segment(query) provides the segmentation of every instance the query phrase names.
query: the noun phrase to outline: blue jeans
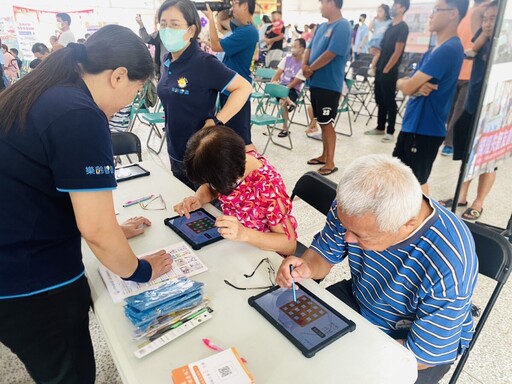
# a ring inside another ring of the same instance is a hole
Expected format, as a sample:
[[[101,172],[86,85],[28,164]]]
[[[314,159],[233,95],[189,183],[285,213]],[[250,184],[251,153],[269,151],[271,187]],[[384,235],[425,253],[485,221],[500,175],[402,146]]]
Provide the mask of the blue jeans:
[[[171,170],[174,176],[190,188],[195,191],[198,189],[199,185],[194,184],[188,177],[186,171],[185,165],[184,162],[175,160],[174,159],[170,157]]]

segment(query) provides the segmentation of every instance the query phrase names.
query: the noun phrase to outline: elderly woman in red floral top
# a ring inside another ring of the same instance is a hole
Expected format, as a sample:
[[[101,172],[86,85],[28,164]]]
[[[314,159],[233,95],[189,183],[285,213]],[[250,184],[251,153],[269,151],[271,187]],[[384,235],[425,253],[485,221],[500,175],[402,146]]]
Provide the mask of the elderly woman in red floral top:
[[[296,231],[297,225],[296,219],[291,214],[292,205],[281,176],[265,158],[253,151],[246,153],[243,140],[231,129],[221,126],[215,126],[202,129],[192,136],[188,143],[184,158],[188,177],[195,183],[201,184],[194,196],[188,197],[174,207],[176,213],[189,217],[189,213],[218,198],[221,204],[224,215],[219,217],[216,222],[219,232],[224,238],[247,242],[262,249],[278,252],[283,255],[291,255],[295,252],[297,235]]]

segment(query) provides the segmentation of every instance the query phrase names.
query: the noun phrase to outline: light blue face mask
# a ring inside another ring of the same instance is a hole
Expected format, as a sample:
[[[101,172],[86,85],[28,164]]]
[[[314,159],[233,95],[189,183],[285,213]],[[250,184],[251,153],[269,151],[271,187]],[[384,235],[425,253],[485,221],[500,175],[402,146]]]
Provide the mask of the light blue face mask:
[[[178,52],[184,49],[189,42],[188,40],[183,40],[184,35],[188,30],[188,28],[184,30],[182,29],[178,29],[164,28],[159,31],[160,38],[163,44],[168,51],[172,53]]]

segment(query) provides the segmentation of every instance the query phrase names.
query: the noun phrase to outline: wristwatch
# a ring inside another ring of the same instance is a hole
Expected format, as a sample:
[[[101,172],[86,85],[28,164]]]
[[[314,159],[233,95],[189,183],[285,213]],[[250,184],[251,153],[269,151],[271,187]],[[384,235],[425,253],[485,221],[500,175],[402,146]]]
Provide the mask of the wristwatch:
[[[220,125],[224,126],[225,124],[216,117],[218,116],[213,116],[211,119],[214,121],[215,125]]]

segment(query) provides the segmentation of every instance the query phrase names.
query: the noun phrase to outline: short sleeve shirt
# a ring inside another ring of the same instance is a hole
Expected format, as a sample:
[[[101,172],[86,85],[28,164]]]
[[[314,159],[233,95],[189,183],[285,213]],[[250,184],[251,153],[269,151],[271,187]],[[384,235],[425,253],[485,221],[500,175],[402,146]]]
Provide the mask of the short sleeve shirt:
[[[363,25],[360,25],[357,31],[355,40],[354,45],[354,52],[358,52],[361,45],[361,44],[366,36],[367,38],[369,33],[369,27],[365,24],[361,24]],[[361,53],[367,53],[368,51],[368,43],[364,44],[361,50]]]
[[[429,136],[440,137],[446,137],[446,125],[451,106],[454,96],[460,70],[464,56],[463,47],[458,37],[453,37],[435,49],[427,51],[420,62],[416,71],[420,71],[433,78],[429,82],[438,85],[438,89],[433,91],[426,97],[422,96],[410,97],[403,121],[402,132],[415,133]]]
[[[65,284],[80,276],[84,271],[81,252],[81,239],[68,192],[113,190],[116,186],[112,146],[107,118],[95,103],[85,84],[81,82],[77,85],[69,84],[50,88],[34,103],[29,113],[25,128],[21,132],[16,124],[9,132],[0,134],[0,208],[3,216],[10,219],[0,221],[0,298],[30,295]]]
[[[405,240],[382,251],[363,250],[357,243],[346,243],[345,238],[346,230],[338,218],[336,200],[332,205],[327,217],[324,229],[314,237],[311,248],[331,264],[336,264],[348,258],[352,279],[352,290],[363,316],[386,333],[406,332],[405,347],[413,352],[419,362],[429,365],[449,364],[455,360],[461,350],[468,347],[473,334],[473,322],[471,310],[471,301],[478,274],[478,261],[472,236],[468,228],[458,217],[434,201],[426,199],[434,211],[418,229]]]
[[[164,64],[164,69],[157,87],[157,91],[164,108],[165,123],[166,129],[167,147],[169,156],[175,160],[182,162],[187,143],[191,136],[203,127],[206,120],[214,116],[218,92],[224,91],[237,74],[225,66],[214,56],[201,50],[195,40],[176,61],[171,62],[168,58]]]
[[[235,189],[229,196],[221,195],[218,196],[224,214],[236,217],[245,227],[262,232],[271,232],[271,227],[281,225],[289,239],[293,234],[296,239],[297,220],[291,215],[292,204],[281,176],[271,164],[264,158],[253,151],[247,154],[256,158],[263,163],[260,168],[250,173]],[[289,219],[291,226],[291,229],[287,223]]]
[[[397,43],[406,43],[408,37],[409,31],[408,25],[403,21],[395,25],[391,24],[384,34],[381,44],[381,53],[376,67],[380,72],[384,69],[392,56],[395,50]],[[399,60],[391,70],[390,70],[389,74],[398,74],[398,69],[400,65],[401,61],[401,55]]]
[[[67,30],[69,31],[66,31],[61,34],[58,39],[58,43],[65,47],[70,43],[75,43],[75,37],[71,30]]]
[[[229,68],[233,70],[252,83],[252,70],[259,39],[259,35],[258,31],[254,25],[236,26],[232,21],[231,23],[232,34],[220,40],[220,44],[225,52],[223,63]]]
[[[340,93],[342,89],[345,72],[345,66],[349,56],[351,45],[351,28],[349,23],[346,19],[342,18],[332,23],[324,23],[318,26],[309,47],[310,53],[309,65],[315,62],[324,52],[329,51],[337,55],[330,63],[314,72],[309,82],[310,87],[325,89]]]
[[[280,83],[281,84],[286,86],[292,82],[295,77],[303,81],[306,81],[302,73],[302,61],[297,61],[291,56],[287,56],[281,60],[278,66],[283,72],[281,76]],[[302,87],[302,83],[298,83],[294,89],[299,93]]]

